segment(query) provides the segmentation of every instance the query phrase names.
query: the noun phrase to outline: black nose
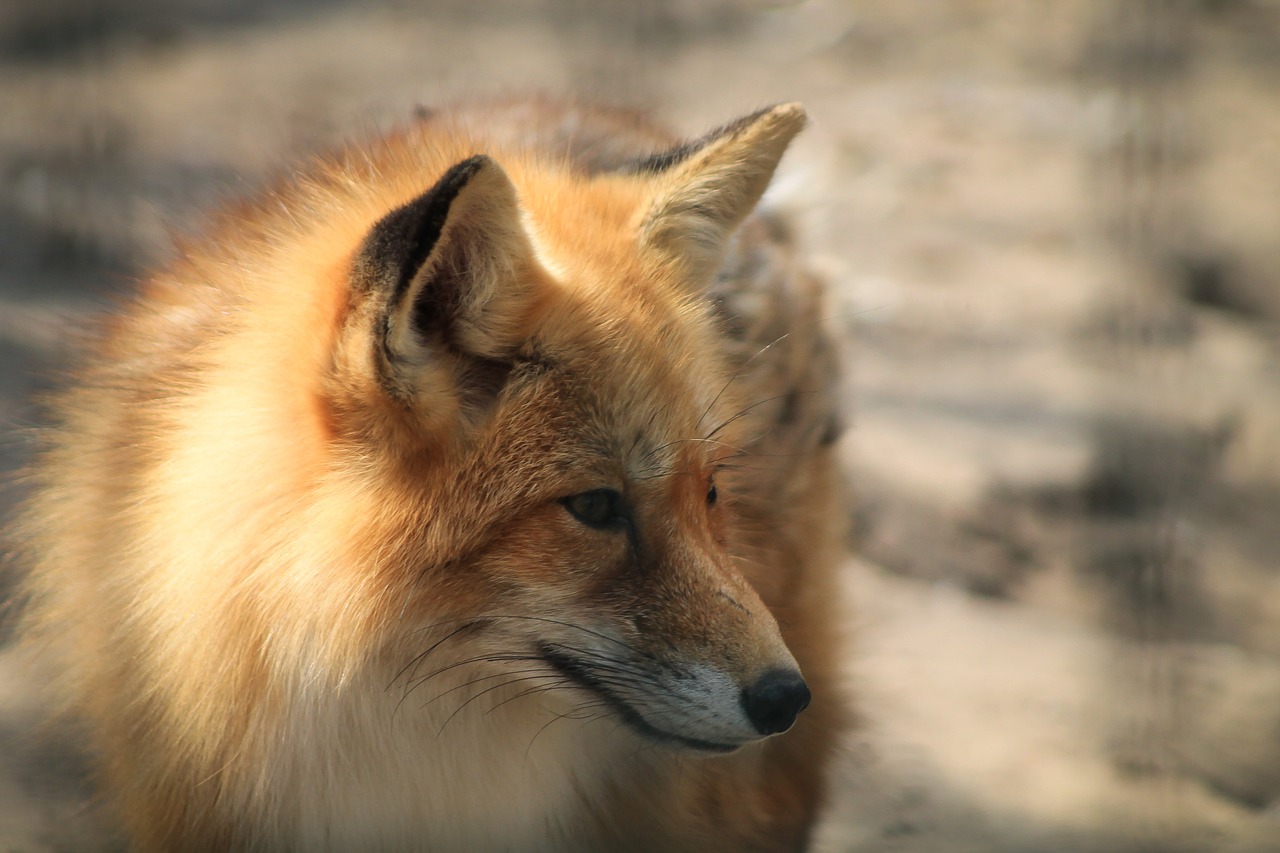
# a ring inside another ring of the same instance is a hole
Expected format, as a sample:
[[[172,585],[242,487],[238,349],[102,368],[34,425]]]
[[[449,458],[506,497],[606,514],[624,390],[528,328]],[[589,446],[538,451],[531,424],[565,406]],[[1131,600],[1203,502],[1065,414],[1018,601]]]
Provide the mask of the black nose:
[[[810,692],[799,672],[792,670],[773,670],[765,674],[751,687],[743,691],[741,702],[748,718],[763,736],[784,732],[792,726],[798,714],[808,706],[811,698]]]

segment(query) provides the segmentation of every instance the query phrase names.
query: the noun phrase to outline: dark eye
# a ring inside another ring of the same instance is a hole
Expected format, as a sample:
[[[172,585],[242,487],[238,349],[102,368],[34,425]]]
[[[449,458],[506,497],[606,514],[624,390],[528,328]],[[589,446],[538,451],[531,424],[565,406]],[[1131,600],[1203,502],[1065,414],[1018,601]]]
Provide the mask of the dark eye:
[[[596,489],[567,497],[561,500],[567,511],[583,524],[596,529],[617,529],[626,525],[627,519],[622,497],[618,492],[612,489]]]
[[[712,483],[707,493],[706,499],[708,506],[714,505],[718,497],[717,487]]]

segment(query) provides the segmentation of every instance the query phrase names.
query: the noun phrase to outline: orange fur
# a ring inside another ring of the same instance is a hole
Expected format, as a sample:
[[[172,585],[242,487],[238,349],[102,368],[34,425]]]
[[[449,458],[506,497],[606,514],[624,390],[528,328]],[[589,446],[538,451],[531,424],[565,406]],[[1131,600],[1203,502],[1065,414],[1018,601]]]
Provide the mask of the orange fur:
[[[31,558],[27,631],[56,661],[63,703],[86,722],[105,792],[138,849],[800,850],[824,797],[824,766],[847,714],[837,686],[833,359],[818,319],[820,288],[800,270],[780,222],[750,213],[804,115],[797,106],[772,107],[685,146],[629,113],[541,101],[459,106],[371,144],[354,146],[222,217],[101,328],[75,383],[60,396],[23,525]],[[815,698],[791,731],[764,739],[802,705],[796,662]],[[784,697],[762,698],[768,672],[788,677]]]

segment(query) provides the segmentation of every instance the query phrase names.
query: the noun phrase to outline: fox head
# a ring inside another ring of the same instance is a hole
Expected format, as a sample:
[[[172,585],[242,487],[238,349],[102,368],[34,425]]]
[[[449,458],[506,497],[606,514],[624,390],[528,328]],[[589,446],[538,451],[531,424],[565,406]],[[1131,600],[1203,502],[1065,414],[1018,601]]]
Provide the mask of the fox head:
[[[754,401],[741,399],[721,356],[723,348],[706,293],[735,229],[759,201],[788,143],[805,123],[801,107],[785,104],[758,112],[690,143],[600,175],[569,174],[562,165],[499,151],[460,157],[430,186],[372,220],[345,264],[347,287],[320,394],[328,438],[339,462],[327,477],[367,497],[358,525],[365,586],[374,590],[386,666],[410,685],[437,670],[432,656],[465,638],[487,650],[483,664],[527,674],[531,685],[584,693],[650,739],[721,752],[787,729],[809,701],[808,689],[770,611],[746,579],[735,551],[736,497],[716,476],[741,453],[740,413]]]

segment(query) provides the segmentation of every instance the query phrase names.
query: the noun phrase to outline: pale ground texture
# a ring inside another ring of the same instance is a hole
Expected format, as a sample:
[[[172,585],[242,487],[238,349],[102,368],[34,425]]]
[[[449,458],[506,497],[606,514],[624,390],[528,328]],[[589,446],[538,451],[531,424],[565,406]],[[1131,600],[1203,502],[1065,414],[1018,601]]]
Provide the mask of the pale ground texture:
[[[1280,4],[1263,0],[949,2],[518,0],[364,4],[193,0],[11,0],[0,7],[0,463],[11,470],[23,456],[22,428],[36,421],[27,397],[59,359],[69,318],[95,305],[150,259],[163,257],[170,230],[199,227],[198,209],[343,136],[395,126],[418,104],[516,89],[580,94],[652,107],[690,134],[774,100],[803,100],[814,124],[788,159],[776,201],[798,212],[817,267],[832,282],[831,325],[847,342],[850,429],[842,447],[855,502],[849,521],[850,678],[865,724],[847,750],[818,846],[823,851],[1280,851],[1280,148]],[[31,680],[0,650],[0,851],[103,850],[68,752],[36,743]]]

